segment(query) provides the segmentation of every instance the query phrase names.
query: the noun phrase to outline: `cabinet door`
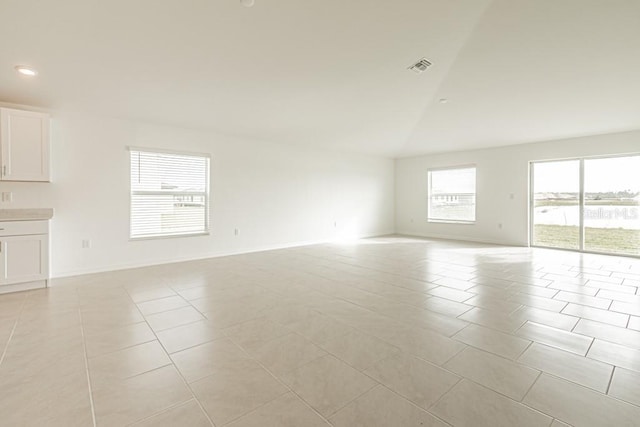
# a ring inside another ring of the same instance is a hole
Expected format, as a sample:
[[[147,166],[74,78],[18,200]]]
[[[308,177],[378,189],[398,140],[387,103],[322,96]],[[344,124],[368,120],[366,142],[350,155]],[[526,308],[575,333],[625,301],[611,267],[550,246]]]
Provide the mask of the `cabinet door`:
[[[2,180],[11,181],[50,181],[50,142],[49,138],[50,128],[49,114],[2,108],[0,112],[0,140],[2,159]]]
[[[0,238],[0,284],[7,284],[27,282],[46,279],[48,276],[48,239],[47,235],[26,235],[24,236],[18,236],[4,237]]]

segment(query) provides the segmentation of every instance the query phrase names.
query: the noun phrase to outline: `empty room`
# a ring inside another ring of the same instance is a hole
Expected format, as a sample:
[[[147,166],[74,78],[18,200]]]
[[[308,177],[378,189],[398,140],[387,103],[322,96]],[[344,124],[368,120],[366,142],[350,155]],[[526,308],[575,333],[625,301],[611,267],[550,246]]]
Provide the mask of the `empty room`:
[[[493,427],[640,426],[640,0],[226,0],[162,1],[0,0],[0,427],[184,426],[189,427]]]

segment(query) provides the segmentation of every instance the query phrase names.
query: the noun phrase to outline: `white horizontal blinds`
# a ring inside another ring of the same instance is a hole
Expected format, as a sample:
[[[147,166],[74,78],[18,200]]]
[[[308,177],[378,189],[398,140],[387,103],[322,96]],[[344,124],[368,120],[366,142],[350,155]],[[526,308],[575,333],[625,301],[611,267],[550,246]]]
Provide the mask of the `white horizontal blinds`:
[[[435,170],[429,171],[429,200],[428,219],[433,220],[470,222],[475,221],[476,187],[476,167],[467,167],[465,168]]]
[[[146,151],[130,149],[131,169],[131,228],[130,233],[132,238],[180,235],[203,233],[207,231],[209,158],[204,156]]]

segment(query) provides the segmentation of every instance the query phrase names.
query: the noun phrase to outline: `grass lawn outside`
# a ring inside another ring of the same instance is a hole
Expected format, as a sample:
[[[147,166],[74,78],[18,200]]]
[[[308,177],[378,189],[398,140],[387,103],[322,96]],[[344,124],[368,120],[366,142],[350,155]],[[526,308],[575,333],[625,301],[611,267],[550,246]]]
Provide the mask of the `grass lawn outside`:
[[[588,199],[584,201],[586,206],[639,206],[637,202],[632,200],[606,199],[596,200],[592,199]],[[579,201],[576,197],[575,199],[543,199],[535,201],[535,207],[560,206],[579,206]]]
[[[640,255],[640,230],[632,230],[616,228],[593,228],[587,227],[585,230],[585,250],[588,251],[632,255]],[[539,225],[534,225],[533,245],[556,248],[573,249],[579,249],[579,227],[575,226],[547,225]]]

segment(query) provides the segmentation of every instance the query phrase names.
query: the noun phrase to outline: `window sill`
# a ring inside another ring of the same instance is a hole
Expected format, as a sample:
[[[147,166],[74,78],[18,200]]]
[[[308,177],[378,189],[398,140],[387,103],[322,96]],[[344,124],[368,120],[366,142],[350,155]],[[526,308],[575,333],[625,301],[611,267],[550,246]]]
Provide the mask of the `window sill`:
[[[475,221],[464,221],[448,220],[428,219],[427,222],[432,223],[453,224],[473,225],[477,222]]]
[[[211,234],[207,230],[207,232],[180,234],[164,235],[152,236],[130,237],[128,241],[154,240],[163,239],[179,238],[203,236],[207,236]]]

